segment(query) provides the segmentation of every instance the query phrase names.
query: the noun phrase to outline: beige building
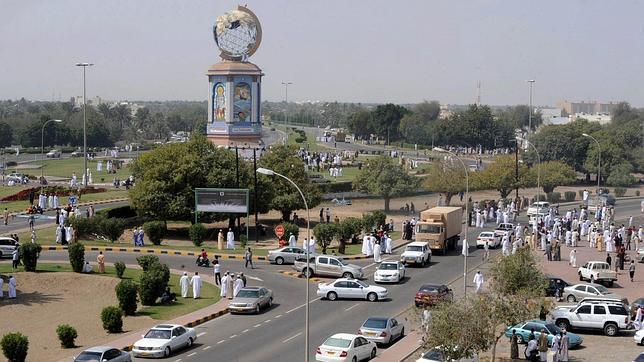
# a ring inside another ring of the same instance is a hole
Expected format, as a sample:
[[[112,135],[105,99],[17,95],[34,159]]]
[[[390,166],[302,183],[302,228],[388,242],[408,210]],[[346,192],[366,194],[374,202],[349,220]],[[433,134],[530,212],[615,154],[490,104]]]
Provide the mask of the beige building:
[[[610,114],[615,106],[619,103],[616,102],[602,103],[597,101],[583,102],[585,101],[577,102],[572,102],[564,100],[557,103],[557,107],[565,111],[569,115],[580,113],[591,114]]]

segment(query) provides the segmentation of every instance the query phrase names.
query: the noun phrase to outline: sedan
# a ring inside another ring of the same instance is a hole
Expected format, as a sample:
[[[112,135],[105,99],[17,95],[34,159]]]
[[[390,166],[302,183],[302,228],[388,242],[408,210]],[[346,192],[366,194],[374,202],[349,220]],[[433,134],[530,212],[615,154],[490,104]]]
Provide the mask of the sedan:
[[[380,299],[386,299],[388,294],[388,290],[382,287],[369,285],[360,280],[345,278],[340,278],[333,282],[329,283],[319,283],[317,293],[318,296],[333,301],[339,298],[356,299],[365,299],[374,302]]]
[[[97,346],[85,350],[73,359],[74,362],[80,362],[91,361],[102,362],[106,361],[111,362],[131,362],[131,357],[129,353],[125,352],[113,347],[103,346]]]
[[[306,251],[304,249],[297,247],[292,247],[288,246],[274,250],[270,250],[268,256],[269,262],[274,263],[281,265],[285,263],[293,264],[299,255],[300,256],[305,255]]]
[[[365,337],[365,338],[378,344],[389,345],[394,341],[403,337],[404,337],[404,326],[399,323],[395,318],[383,317],[369,317],[363,324],[357,333]]]
[[[245,287],[240,289],[236,296],[231,301],[228,308],[231,313],[254,313],[259,314],[262,308],[271,308],[273,301],[273,294],[271,290],[263,287]]]
[[[495,248],[499,246],[500,244],[500,239],[496,234],[495,236],[495,232],[487,231],[485,231],[480,233],[476,240],[476,244],[477,248],[483,248],[486,242],[488,243],[488,247],[491,248]]]
[[[316,349],[316,361],[349,361],[353,362],[365,360],[370,360],[376,357],[377,351],[377,347],[375,343],[366,339],[362,336],[343,333],[333,335],[325,340],[325,342]]]
[[[415,296],[415,303],[416,307],[425,306],[432,306],[441,301],[449,301],[453,300],[453,291],[444,285],[432,284],[426,284],[421,286]]]
[[[377,283],[394,282],[399,283],[405,276],[405,268],[404,264],[398,261],[388,261],[386,262],[382,262],[374,273],[374,281]]]
[[[541,320],[530,320],[518,324],[507,329],[505,333],[506,337],[510,338],[512,334],[512,330],[514,330],[517,336],[517,340],[519,344],[528,343],[530,332],[534,329],[535,338],[539,338],[542,328],[544,329],[548,339],[548,345],[552,345],[552,340],[555,334],[559,334],[562,330],[552,322],[548,322]],[[566,332],[569,339],[569,348],[574,348],[582,344],[583,338],[574,333]]]
[[[573,303],[584,298],[589,297],[598,297],[598,296],[620,300],[622,299],[622,297],[609,291],[607,288],[602,285],[596,284],[587,284],[583,283],[565,287],[562,295],[569,303]]]
[[[531,217],[529,216],[545,215],[549,213],[550,206],[551,205],[547,202],[539,201],[541,202],[536,202],[531,205],[528,209],[527,212],[527,216]]]
[[[28,183],[29,181],[28,177],[20,173],[10,173],[6,178],[6,180],[7,182],[12,181],[15,183],[21,184],[24,183]]]
[[[149,330],[146,334],[141,337],[144,337],[133,344],[132,352],[135,357],[169,357],[173,351],[186,347],[190,347],[197,339],[196,331],[192,328],[187,328],[180,325],[168,324],[162,324],[156,326]]]
[[[57,150],[50,150],[46,155],[47,158],[60,158],[61,156],[61,152]]]

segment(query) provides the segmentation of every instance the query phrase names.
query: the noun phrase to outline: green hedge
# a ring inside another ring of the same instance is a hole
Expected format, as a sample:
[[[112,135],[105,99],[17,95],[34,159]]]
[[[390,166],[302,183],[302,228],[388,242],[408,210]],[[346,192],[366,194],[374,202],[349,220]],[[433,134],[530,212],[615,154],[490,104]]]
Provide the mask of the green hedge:
[[[627,190],[625,187],[615,187],[614,192],[616,197],[622,197],[626,194]]]
[[[167,231],[167,228],[165,223],[161,221],[151,221],[143,224],[143,228],[145,233],[154,245],[160,245],[161,242]]]
[[[566,202],[574,201],[576,197],[576,193],[573,191],[566,191],[564,194],[564,198]]]
[[[561,200],[561,194],[558,192],[551,192],[546,195],[546,200],[550,203],[559,203]]]
[[[114,265],[116,272],[118,278],[122,279],[126,268],[126,264],[121,261],[118,261],[114,263]]]
[[[5,334],[0,342],[1,347],[4,355],[9,362],[25,362],[27,354],[29,342],[27,337],[19,332],[9,333]]]
[[[316,185],[322,194],[331,193],[350,192],[353,190],[353,186],[352,181],[342,181],[340,182],[334,182],[323,184],[318,184]]]
[[[42,249],[41,245],[34,243],[25,243],[20,246],[20,257],[24,266],[24,271],[35,272],[37,267],[37,261],[40,253]]]
[[[133,281],[129,280],[121,280],[115,288],[116,295],[119,302],[119,306],[125,315],[134,315],[136,311],[137,307],[137,297],[138,287]]]
[[[208,232],[206,227],[202,224],[201,223],[197,223],[190,226],[189,230],[189,234],[190,238],[195,246],[201,246],[204,240],[207,233]]]

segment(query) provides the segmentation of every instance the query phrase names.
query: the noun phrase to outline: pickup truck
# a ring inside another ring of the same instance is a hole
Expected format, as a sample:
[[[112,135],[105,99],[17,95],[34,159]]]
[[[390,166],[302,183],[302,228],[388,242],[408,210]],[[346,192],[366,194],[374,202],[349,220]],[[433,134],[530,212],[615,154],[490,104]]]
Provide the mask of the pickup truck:
[[[322,276],[361,279],[364,275],[362,268],[356,265],[346,263],[342,258],[330,255],[319,255],[317,256],[311,256],[309,260],[309,266],[307,270],[306,256],[298,257],[294,264],[294,269],[309,278],[313,276]]]
[[[495,236],[501,238],[506,234],[507,234],[511,237],[513,236],[514,232],[514,224],[510,223],[501,223],[495,228],[494,232]]]
[[[614,282],[617,281],[617,273],[611,269],[608,263],[600,261],[588,261],[583,266],[578,269],[579,280],[581,281],[588,280],[592,283],[602,283],[607,284],[608,287],[612,287]]]

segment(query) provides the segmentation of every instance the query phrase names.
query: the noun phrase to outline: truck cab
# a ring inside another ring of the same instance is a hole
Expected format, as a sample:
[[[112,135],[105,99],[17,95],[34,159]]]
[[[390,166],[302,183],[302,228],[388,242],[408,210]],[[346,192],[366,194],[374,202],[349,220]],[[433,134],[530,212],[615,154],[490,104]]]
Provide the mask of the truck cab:
[[[611,269],[608,263],[601,261],[587,261],[583,266],[578,269],[579,280],[581,281],[588,280],[592,283],[604,283],[608,285],[608,287],[612,287],[614,282],[617,281],[617,273]]]
[[[446,254],[448,250],[454,250],[459,239],[462,227],[462,207],[435,207],[430,209],[422,211],[420,215],[420,219],[417,223],[415,229],[415,242],[425,242],[431,249],[441,251]]]

